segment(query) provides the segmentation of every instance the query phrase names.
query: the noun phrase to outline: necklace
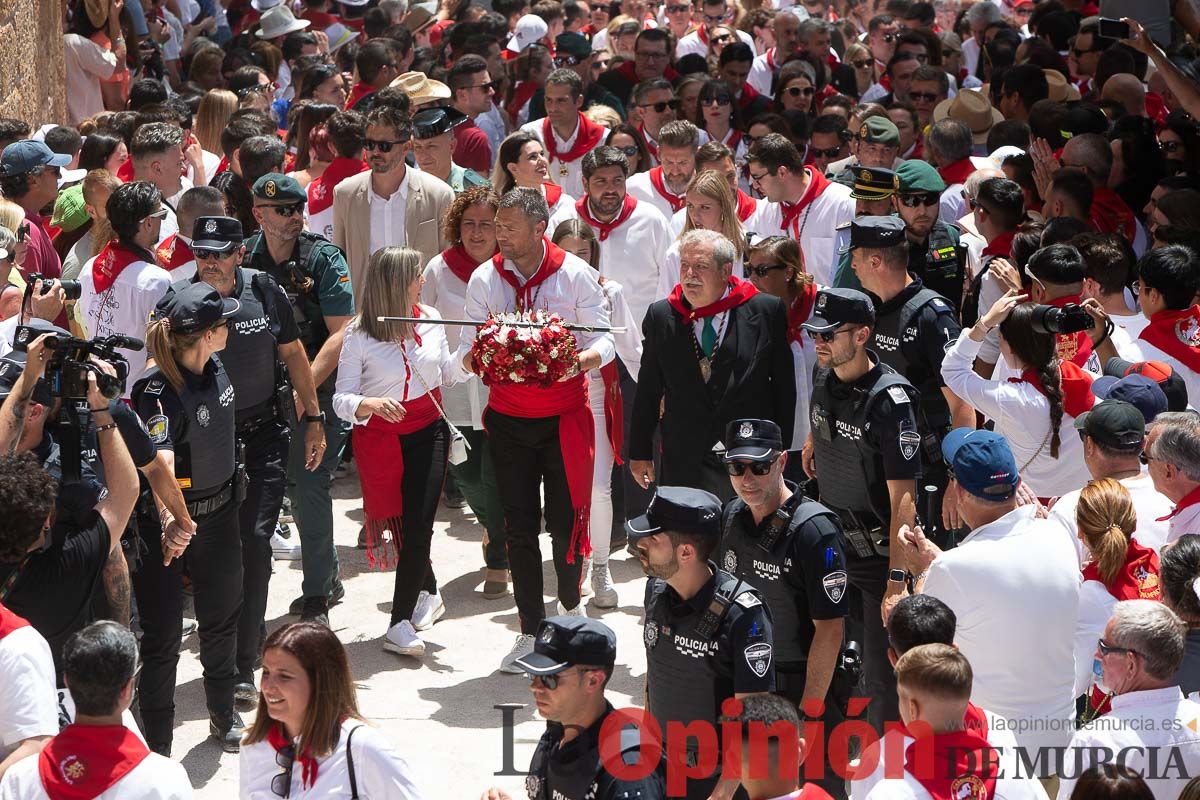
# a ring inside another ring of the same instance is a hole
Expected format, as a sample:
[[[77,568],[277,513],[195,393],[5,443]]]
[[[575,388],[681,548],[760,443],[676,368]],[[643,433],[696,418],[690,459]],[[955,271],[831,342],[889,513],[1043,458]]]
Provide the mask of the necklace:
[[[712,363],[715,359],[716,355],[716,349],[718,349],[722,340],[722,336],[727,319],[727,311],[719,322],[717,329],[717,344],[712,356],[710,357],[704,355],[700,343],[695,334],[694,323],[691,327],[691,334],[693,345],[698,361],[699,368],[703,382],[707,384],[711,378],[712,374]]]

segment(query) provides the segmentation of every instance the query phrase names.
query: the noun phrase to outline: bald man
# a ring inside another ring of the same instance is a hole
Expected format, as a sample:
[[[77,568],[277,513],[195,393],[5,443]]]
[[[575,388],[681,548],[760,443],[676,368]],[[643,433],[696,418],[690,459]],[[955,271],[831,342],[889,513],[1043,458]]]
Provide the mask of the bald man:
[[[1142,82],[1133,75],[1126,73],[1120,73],[1110,77],[1104,84],[1101,95],[1102,101],[1114,101],[1120,103],[1129,115],[1140,116],[1148,116],[1145,104],[1146,90]]]

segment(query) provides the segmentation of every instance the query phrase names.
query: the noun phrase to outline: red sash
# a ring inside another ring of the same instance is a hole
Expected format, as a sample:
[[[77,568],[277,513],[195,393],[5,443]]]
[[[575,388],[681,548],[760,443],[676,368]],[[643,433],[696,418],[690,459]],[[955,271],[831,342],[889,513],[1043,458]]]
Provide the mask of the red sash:
[[[320,177],[312,181],[307,187],[308,211],[310,215],[323,212],[332,206],[334,193],[334,189],[345,179],[368,169],[367,164],[360,159],[337,157],[332,160]]]
[[[550,160],[557,160],[563,163],[572,162],[580,159],[598,145],[608,130],[586,118],[582,113],[578,113],[578,121],[574,143],[570,150],[560,153],[557,149],[555,137],[549,117],[544,118],[542,124],[542,134],[543,142]]]
[[[375,87],[363,82],[359,82],[354,85],[351,90],[347,99],[345,107],[346,111],[352,110],[355,105],[363,98],[376,91]]]
[[[563,191],[562,187],[556,184],[548,182],[543,182],[542,185],[544,197],[549,208],[552,210],[562,197]]]
[[[1090,214],[1091,223],[1100,233],[1117,233],[1132,243],[1136,234],[1136,219],[1129,207],[1113,190],[1107,187],[1095,187]]]
[[[107,244],[93,261],[92,272],[96,292],[101,293],[108,290],[117,279],[123,270],[130,264],[146,260],[145,254],[137,251],[130,247],[114,239]]]
[[[1126,559],[1111,584],[1105,584],[1106,589],[1118,601],[1138,599],[1162,600],[1159,555],[1152,549],[1143,546],[1131,538],[1126,553]],[[1091,562],[1084,567],[1082,573],[1084,581],[1096,581],[1104,583],[1096,562]]]
[[[13,612],[0,603],[0,641],[9,634],[21,628],[30,626],[28,621]]]
[[[302,788],[306,789],[315,784],[319,769],[319,763],[311,754],[307,745],[302,752],[296,752],[293,763],[300,763],[302,770]],[[267,742],[274,748],[277,753],[294,743],[287,739],[280,724],[275,724],[268,729]]]
[[[1170,514],[1156,519],[1158,521],[1168,521],[1189,507],[1200,504],[1200,487],[1197,487],[1183,497]]]
[[[1010,258],[1012,242],[1016,232],[1012,231],[1002,233],[986,245],[982,251],[980,256],[997,256],[1005,258]]]
[[[542,262],[534,275],[521,285],[514,273],[503,267],[504,257],[499,251],[492,259],[493,265],[499,276],[515,290],[518,310],[529,310],[533,303],[533,290],[561,268],[564,261],[566,253],[543,236],[544,256]]]
[[[930,744],[919,740],[909,745],[905,752],[905,770],[922,784],[934,800],[992,800],[995,794],[997,753],[984,736],[971,731],[959,731],[948,734],[937,734],[932,737],[932,764],[930,765],[924,750]]]
[[[441,252],[443,259],[447,266],[454,275],[466,285],[471,276],[480,263],[470,256],[463,246],[460,244]]]
[[[1063,361],[1059,363],[1063,398],[1064,412],[1072,417],[1077,417],[1091,409],[1096,400],[1091,388],[1093,378],[1090,373],[1085,372],[1072,362]],[[1035,370],[1027,369],[1017,378],[1009,378],[1010,383],[1029,383],[1045,396],[1046,391]]]
[[[616,358],[599,369],[604,385],[605,397],[604,411],[606,431],[614,456],[615,463],[621,466],[624,462],[620,455],[623,444],[623,398],[621,392],[619,375]]]
[[[612,231],[629,219],[637,205],[637,200],[632,195],[626,194],[621,209],[614,219],[607,223],[600,222],[592,216],[588,207],[588,199],[586,195],[575,202],[576,213],[595,230],[601,242],[606,240]]]
[[[1056,334],[1058,356],[1062,362],[1070,362],[1080,367],[1085,367],[1093,351],[1093,344],[1087,333],[1082,330],[1073,334]],[[1045,301],[1047,305],[1061,308],[1071,303],[1082,303],[1080,295],[1072,295]]]
[[[740,222],[744,224],[757,208],[757,200],[738,189],[737,192],[737,208],[736,212]]]
[[[532,81],[523,81],[516,86],[514,90],[513,96],[508,107],[508,112],[511,120],[514,126],[518,126],[518,116],[520,111],[531,98],[540,86],[540,85]]]
[[[389,422],[374,414],[365,425],[355,425],[352,432],[354,452],[362,455],[359,471],[366,522],[368,561],[372,568],[388,569],[394,562],[393,555],[397,555],[401,547],[403,500],[401,488],[404,474],[403,453],[399,437],[420,431],[438,419],[439,413],[429,393],[404,403],[407,414],[399,423]],[[383,540],[384,529],[392,532],[391,542]],[[440,399],[440,391],[434,388],[434,394]]]
[[[1138,338],[1152,345],[1194,372],[1200,372],[1200,305],[1194,305],[1186,309],[1176,311],[1166,310],[1155,313]]]
[[[669,303],[681,316],[685,324],[692,324],[695,320],[716,315],[742,304],[758,293],[754,285],[735,276],[730,276],[728,283],[730,288],[727,294],[715,302],[708,305],[693,309],[688,306],[686,300],[683,296],[681,284],[676,285],[667,299]]]
[[[810,282],[803,287],[801,294],[792,301],[788,309],[788,342],[800,342],[803,338],[802,324],[810,317],[818,290],[815,282]]]
[[[830,183],[824,175],[809,165],[805,169],[809,176],[809,185],[800,199],[794,203],[781,203],[782,221],[781,228],[786,232],[791,233],[798,241],[800,236],[797,221],[800,215],[812,202],[816,200]]]
[[[653,187],[658,194],[666,200],[674,212],[681,210],[686,204],[686,197],[672,193],[667,187],[664,180],[662,167],[658,166],[649,170],[649,179]]]
[[[976,169],[974,165],[969,158],[965,158],[937,170],[947,186],[965,183],[967,179]]]
[[[144,743],[130,730],[122,725],[95,726],[71,724],[49,741],[38,757],[38,772],[44,789],[51,800],[91,800],[109,789],[145,759],[150,752]]]
[[[189,244],[181,239],[177,233],[170,236],[157,248],[156,253],[158,262],[165,270],[172,271],[185,264],[194,260],[194,255]]]

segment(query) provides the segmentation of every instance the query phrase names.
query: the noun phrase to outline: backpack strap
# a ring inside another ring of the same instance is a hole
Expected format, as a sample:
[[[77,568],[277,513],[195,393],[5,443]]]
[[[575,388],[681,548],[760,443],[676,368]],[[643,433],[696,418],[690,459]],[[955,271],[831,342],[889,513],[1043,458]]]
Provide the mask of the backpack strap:
[[[359,725],[352,729],[347,736],[346,753],[347,768],[351,792],[351,800],[358,800],[358,792],[354,765],[351,746],[353,737],[355,732],[365,726]]]

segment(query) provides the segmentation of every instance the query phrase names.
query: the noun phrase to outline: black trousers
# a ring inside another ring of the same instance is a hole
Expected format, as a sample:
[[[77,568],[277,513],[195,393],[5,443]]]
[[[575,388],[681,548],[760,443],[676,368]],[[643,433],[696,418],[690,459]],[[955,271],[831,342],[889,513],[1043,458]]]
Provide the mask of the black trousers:
[[[894,670],[887,656],[889,644],[887,633],[882,621],[881,608],[887,580],[888,563],[886,558],[879,556],[863,559],[857,558],[847,547],[846,568],[849,583],[859,591],[862,599],[861,612],[863,679],[863,696],[870,700],[867,710],[867,719],[881,736],[884,722],[899,720],[898,700]]]
[[[436,591],[436,581],[430,559],[433,525],[447,470],[448,430],[441,418],[420,430],[399,437],[403,455],[404,471],[401,488],[403,502],[402,531],[396,572],[390,625],[411,618],[420,590]],[[359,462],[359,470],[369,470],[371,465]]]
[[[276,528],[286,486],[290,431],[284,425],[276,423],[263,426],[242,440],[245,445],[248,480],[247,494],[239,509],[239,527],[242,543],[243,603],[238,625],[237,650],[237,673],[240,681],[252,682],[254,666],[261,649],[264,621],[273,559],[270,539]]]
[[[583,558],[576,557],[568,564],[568,556],[575,513],[571,500],[559,439],[559,417],[517,418],[488,409],[485,420],[497,482],[504,511],[504,521],[512,582],[522,633],[533,635],[545,614],[539,535],[542,521],[541,489],[544,482],[546,524],[551,536],[558,597],[564,608],[571,609],[579,605]]]
[[[242,559],[236,503],[231,502],[214,513],[194,519],[198,528],[184,556],[193,587],[206,703],[210,713],[230,713],[233,708],[233,691],[237,676],[236,669],[238,619],[242,604]],[[154,514],[139,515],[139,530],[148,552],[133,580],[144,635],[140,646],[143,664],[138,687],[146,741],[155,752],[169,754],[174,723],[174,698],[182,628],[181,558],[164,567],[160,540],[161,529]]]

